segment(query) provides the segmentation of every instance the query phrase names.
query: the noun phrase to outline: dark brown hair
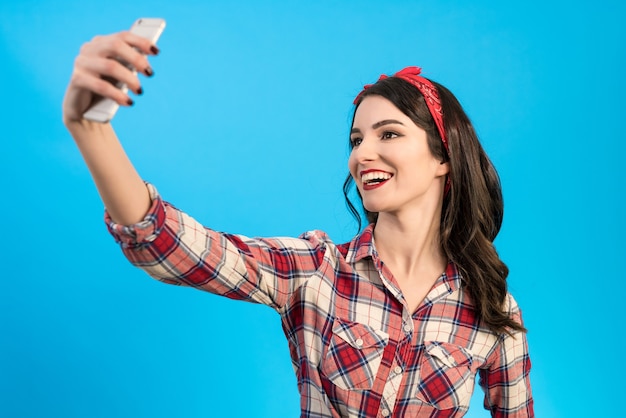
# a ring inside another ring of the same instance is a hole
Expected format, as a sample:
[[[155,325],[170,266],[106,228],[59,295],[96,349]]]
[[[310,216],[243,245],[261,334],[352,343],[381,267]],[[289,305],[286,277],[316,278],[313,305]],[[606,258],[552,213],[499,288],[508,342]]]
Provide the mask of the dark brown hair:
[[[526,331],[522,324],[514,321],[504,310],[507,288],[508,267],[500,259],[492,243],[500,229],[503,217],[503,201],[499,177],[494,167],[480,143],[470,120],[453,94],[440,84],[433,82],[439,93],[443,109],[445,130],[449,148],[449,156],[444,147],[434,121],[419,90],[406,81],[394,76],[379,81],[364,91],[356,105],[355,111],[364,98],[371,95],[382,96],[391,102],[418,126],[426,131],[430,150],[437,159],[449,162],[451,188],[444,198],[441,217],[440,238],[442,249],[447,259],[455,263],[463,277],[478,318],[484,322],[489,329],[498,334],[514,331]],[[348,174],[343,189],[348,208],[361,227],[361,216],[348,197],[354,179]],[[376,222],[378,215],[363,208],[369,223]]]

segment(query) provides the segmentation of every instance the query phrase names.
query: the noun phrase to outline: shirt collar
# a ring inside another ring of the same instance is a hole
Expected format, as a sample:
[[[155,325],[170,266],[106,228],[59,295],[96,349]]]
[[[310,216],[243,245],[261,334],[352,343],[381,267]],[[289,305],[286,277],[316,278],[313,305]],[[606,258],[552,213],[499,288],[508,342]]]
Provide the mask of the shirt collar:
[[[380,261],[374,243],[374,235],[373,237],[374,223],[370,224],[358,235],[349,243],[348,250],[345,258],[348,263],[355,263],[360,260],[367,257],[371,257],[375,265],[379,265]],[[450,261],[445,271],[437,281],[432,289],[436,291],[429,297],[434,299],[444,295],[452,293],[461,287],[464,280],[461,273],[454,262]]]
[[[432,299],[435,299],[446,294],[451,294],[462,286],[463,278],[456,265],[451,261],[449,261],[445,271],[440,277],[437,281],[433,287],[433,290],[439,290],[431,294],[427,295]]]
[[[374,247],[373,234],[374,225],[373,223],[369,225],[349,243],[348,250],[345,258],[348,263],[354,263],[366,257],[378,258]]]

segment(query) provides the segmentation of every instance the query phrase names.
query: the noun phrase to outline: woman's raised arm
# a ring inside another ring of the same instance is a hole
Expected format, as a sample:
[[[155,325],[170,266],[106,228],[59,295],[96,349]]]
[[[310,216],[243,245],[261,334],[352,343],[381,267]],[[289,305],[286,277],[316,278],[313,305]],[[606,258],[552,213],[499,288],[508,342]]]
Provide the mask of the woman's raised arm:
[[[136,68],[138,72],[149,76],[153,73],[145,55],[154,55],[159,51],[149,40],[127,32],[121,32],[111,35],[94,37],[91,41],[83,45],[75,61],[72,76],[66,91],[63,103],[63,121],[76,143],[90,171],[100,195],[110,215],[115,222],[127,225],[134,224],[142,219],[150,207],[150,197],[146,186],[128,158],[110,123],[101,123],[89,121],[83,118],[83,114],[97,95],[113,99],[121,105],[128,106],[132,105],[131,98],[102,77],[107,77],[127,83],[129,90],[140,95],[142,91],[138,76],[115,59],[120,58]]]

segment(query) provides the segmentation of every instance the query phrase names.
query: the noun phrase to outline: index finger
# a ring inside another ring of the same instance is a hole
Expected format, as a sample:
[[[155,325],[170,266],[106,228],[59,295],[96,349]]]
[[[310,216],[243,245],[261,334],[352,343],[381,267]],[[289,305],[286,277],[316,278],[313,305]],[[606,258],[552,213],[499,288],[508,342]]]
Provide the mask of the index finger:
[[[133,33],[129,31],[121,32],[122,39],[128,44],[136,48],[138,51],[147,55],[157,55],[159,52],[159,50],[153,41],[137,34]]]

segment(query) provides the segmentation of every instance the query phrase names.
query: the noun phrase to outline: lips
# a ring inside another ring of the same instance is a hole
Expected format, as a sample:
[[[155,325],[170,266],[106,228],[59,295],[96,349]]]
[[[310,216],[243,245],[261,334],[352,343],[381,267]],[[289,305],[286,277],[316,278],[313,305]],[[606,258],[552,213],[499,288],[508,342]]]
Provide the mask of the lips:
[[[372,190],[380,187],[393,177],[393,174],[383,171],[372,169],[368,170],[360,171],[361,178],[361,182],[363,186],[363,190]]]

